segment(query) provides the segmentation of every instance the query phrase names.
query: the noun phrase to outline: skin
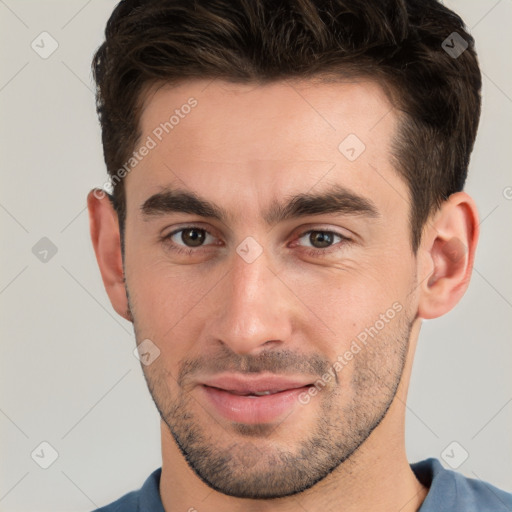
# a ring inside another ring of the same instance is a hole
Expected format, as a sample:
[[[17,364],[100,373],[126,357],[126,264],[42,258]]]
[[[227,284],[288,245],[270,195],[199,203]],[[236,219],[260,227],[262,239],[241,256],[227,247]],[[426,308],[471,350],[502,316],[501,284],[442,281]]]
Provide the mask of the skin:
[[[141,120],[142,141],[192,96],[199,102],[125,177],[127,208],[124,263],[121,254],[118,219],[108,199],[93,189],[88,197],[92,239],[105,287],[116,312],[134,323],[137,344],[149,338],[161,352],[149,366],[141,365],[155,404],[161,414],[162,466],[160,492],[165,510],[236,511],[311,511],[417,511],[428,490],[417,481],[406,458],[404,438],[405,405],[413,358],[422,319],[437,318],[453,308],[468,287],[478,235],[478,218],[474,201],[463,191],[450,196],[425,224],[420,248],[414,255],[410,242],[408,186],[393,168],[390,147],[400,118],[377,83],[362,80],[351,83],[280,82],[264,86],[201,81],[184,82],[177,87],[162,86],[146,92]],[[201,380],[224,370],[255,371],[318,378],[351,348],[352,341],[395,305],[401,308],[306,404],[296,403],[287,415],[272,423],[245,425],[224,420],[206,400],[200,386]],[[283,202],[292,194],[322,192],[336,184],[373,202],[377,216],[325,213],[289,219],[268,227],[263,218],[272,201]],[[140,205],[167,186],[192,191],[229,212],[225,221],[177,212],[143,217]],[[208,232],[203,245],[191,245],[189,255],[171,250],[191,242],[181,232],[163,241],[164,236],[191,224]],[[355,161],[349,161],[337,147],[351,132],[364,142],[366,149]],[[250,235],[264,251],[250,264],[237,253],[237,246]],[[350,240],[334,237],[330,246],[322,248],[309,235],[330,230]]]

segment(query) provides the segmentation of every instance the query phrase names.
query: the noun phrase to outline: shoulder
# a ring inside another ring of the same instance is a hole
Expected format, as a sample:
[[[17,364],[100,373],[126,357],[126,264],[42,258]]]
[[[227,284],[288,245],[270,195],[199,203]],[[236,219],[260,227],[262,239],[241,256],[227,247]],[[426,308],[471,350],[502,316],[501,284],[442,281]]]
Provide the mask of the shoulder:
[[[485,481],[466,477],[458,472],[445,469],[437,459],[428,459],[411,465],[412,469],[420,482],[429,487],[429,492],[419,512],[429,512],[434,511],[439,512],[456,510],[466,512],[512,512],[512,494],[496,487]]]
[[[161,468],[158,468],[148,477],[140,489],[126,494],[115,501],[105,506],[99,508],[92,512],[145,512],[151,510],[151,512],[164,512],[159,493],[159,485],[161,472]]]
[[[139,512],[140,509],[139,504],[139,497],[140,491],[133,491],[126,494],[115,501],[109,504],[99,508],[92,512]]]

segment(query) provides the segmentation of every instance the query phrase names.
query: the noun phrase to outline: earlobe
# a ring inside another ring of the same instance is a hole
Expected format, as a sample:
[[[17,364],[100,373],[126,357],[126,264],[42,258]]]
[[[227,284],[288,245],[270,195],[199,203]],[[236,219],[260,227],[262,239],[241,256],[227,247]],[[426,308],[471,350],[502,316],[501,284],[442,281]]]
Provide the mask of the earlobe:
[[[129,311],[125,287],[118,217],[107,195],[100,189],[92,189],[87,196],[91,238],[105,289],[116,312],[128,321],[133,321]]]
[[[419,252],[420,267],[422,271],[419,275],[421,280],[420,285],[420,294],[418,314],[421,318],[428,319],[439,317],[451,310],[461,299],[468,287],[472,271],[479,232],[478,215],[475,203],[469,195],[463,192],[458,192],[448,198],[425,227]]]

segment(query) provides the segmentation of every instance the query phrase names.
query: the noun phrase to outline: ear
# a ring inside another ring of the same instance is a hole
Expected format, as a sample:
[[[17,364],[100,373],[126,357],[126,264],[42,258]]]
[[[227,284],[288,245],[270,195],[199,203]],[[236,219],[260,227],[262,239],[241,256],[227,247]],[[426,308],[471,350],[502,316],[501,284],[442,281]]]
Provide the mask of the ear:
[[[472,198],[464,192],[457,192],[449,197],[427,223],[424,229],[418,256],[420,285],[420,290],[418,316],[425,319],[430,319],[439,317],[451,310],[460,300],[468,287],[472,271],[479,232],[478,211]]]
[[[91,238],[104,285],[113,307],[118,314],[129,321],[133,321],[129,309],[125,286],[118,217],[107,194],[101,189],[92,189],[87,196]]]

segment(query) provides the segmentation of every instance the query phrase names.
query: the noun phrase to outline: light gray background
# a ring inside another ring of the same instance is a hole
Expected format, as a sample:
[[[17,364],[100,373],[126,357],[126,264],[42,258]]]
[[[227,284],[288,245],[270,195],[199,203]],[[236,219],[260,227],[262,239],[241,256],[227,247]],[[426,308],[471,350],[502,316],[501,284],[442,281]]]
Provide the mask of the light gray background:
[[[103,185],[106,177],[95,110],[90,65],[93,52],[102,41],[105,24],[116,2],[112,1],[28,1],[0,0],[1,73],[0,78],[0,126],[2,186],[0,194],[0,219],[3,248],[0,265],[1,348],[0,365],[0,428],[1,442],[0,511],[88,511],[140,486],[151,471],[160,465],[159,421],[133,350],[135,346],[131,325],[116,315],[103,288],[89,237],[85,195],[91,187]],[[488,1],[451,0],[445,3],[462,15],[475,38],[483,72],[483,114],[466,189],[475,198],[481,214],[481,237],[472,284],[459,306],[445,317],[424,323],[413,372],[407,420],[407,447],[410,462],[440,454],[454,440],[470,454],[458,470],[512,492],[512,347],[510,329],[512,306],[511,234],[512,198],[512,133],[511,122],[512,102],[511,37],[512,0]],[[60,46],[48,59],[42,59],[31,47],[31,43],[42,31],[48,31]],[[41,469],[30,456],[43,440],[49,442],[60,455],[48,469]],[[31,251],[40,238],[47,237],[59,248],[57,254],[44,264]]]

